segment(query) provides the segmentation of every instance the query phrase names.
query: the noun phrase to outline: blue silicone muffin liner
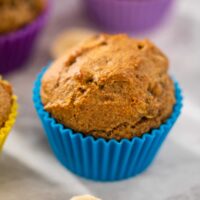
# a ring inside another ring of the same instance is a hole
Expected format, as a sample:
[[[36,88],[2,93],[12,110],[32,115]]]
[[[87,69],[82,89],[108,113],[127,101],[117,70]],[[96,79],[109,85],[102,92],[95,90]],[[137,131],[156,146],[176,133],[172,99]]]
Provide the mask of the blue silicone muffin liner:
[[[85,136],[82,134],[73,132],[73,130],[66,128],[61,124],[57,123],[55,119],[51,117],[49,113],[44,110],[40,95],[41,79],[46,69],[45,67],[38,76],[33,89],[33,99],[35,108],[45,130],[45,132],[51,147],[58,160],[68,169],[72,172],[80,176],[90,179],[100,181],[114,181],[128,178],[143,172],[153,161],[159,149],[178,117],[180,113],[182,105],[182,100],[181,91],[177,82],[175,83],[176,103],[173,109],[173,112],[169,118],[158,128],[153,130],[149,133],[144,134],[142,137],[135,137],[131,140],[125,139],[118,141],[113,139],[109,140],[106,140],[102,138],[96,139],[91,136]]]

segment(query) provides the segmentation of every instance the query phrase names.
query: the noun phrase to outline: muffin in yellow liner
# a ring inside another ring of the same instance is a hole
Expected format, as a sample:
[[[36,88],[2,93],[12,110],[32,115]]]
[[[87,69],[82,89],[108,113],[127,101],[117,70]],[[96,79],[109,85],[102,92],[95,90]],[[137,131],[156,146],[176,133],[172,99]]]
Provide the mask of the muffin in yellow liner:
[[[2,151],[3,146],[7,137],[11,130],[11,129],[13,126],[15,122],[17,114],[17,110],[18,106],[17,102],[17,98],[18,97],[14,96],[12,98],[13,101],[11,109],[11,113],[10,113],[8,118],[3,127],[1,128],[0,129],[0,151]]]

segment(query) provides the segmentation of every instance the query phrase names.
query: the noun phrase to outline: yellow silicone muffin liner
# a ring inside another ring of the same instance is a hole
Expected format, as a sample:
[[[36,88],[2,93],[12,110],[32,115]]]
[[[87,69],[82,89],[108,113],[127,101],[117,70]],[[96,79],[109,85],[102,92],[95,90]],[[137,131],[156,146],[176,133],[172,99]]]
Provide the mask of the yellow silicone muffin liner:
[[[10,132],[12,127],[13,127],[14,124],[16,119],[17,113],[18,104],[17,103],[17,97],[15,96],[12,97],[13,101],[13,104],[11,108],[11,112],[8,119],[5,124],[4,127],[0,128],[0,152],[1,152],[6,139]]]

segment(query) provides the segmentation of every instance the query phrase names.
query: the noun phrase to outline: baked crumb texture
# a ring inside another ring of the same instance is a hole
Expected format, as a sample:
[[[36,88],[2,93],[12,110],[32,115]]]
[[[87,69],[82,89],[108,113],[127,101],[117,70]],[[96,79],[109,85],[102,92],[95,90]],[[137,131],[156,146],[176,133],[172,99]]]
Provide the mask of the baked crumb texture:
[[[46,72],[42,80],[41,95],[45,110],[49,112],[58,122],[72,129],[76,132],[80,132],[86,135],[91,135],[97,138],[114,139],[119,140],[123,138],[131,139],[136,136],[140,136],[154,128],[159,127],[171,114],[175,103],[174,88],[173,83],[168,74],[168,60],[164,54],[153,44],[148,40],[136,40],[122,34],[116,35],[108,35],[104,34],[93,37],[83,44],[77,47],[67,54],[53,63]]]

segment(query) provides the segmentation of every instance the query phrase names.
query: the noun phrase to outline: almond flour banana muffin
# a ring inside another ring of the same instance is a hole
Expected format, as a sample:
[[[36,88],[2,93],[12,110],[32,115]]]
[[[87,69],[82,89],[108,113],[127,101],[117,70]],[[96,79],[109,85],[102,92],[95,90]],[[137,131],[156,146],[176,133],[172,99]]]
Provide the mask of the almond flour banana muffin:
[[[88,40],[60,58],[49,67],[43,69],[35,81],[33,92],[33,100],[35,108],[40,119],[51,147],[58,160],[69,170],[74,173],[85,178],[101,181],[113,181],[125,179],[141,173],[149,167],[179,116],[182,108],[182,99],[181,90],[178,83],[171,80],[168,74],[168,61],[164,54],[148,40],[138,40],[129,38],[127,35],[99,35]]]
[[[3,127],[8,118],[10,113],[11,113],[12,101],[12,90],[11,86],[8,82],[1,80],[1,77],[0,79],[0,130]]]
[[[111,139],[113,138],[117,140],[124,138],[130,139],[137,136],[141,136],[152,129],[159,127],[171,114],[175,103],[174,86],[172,81],[168,74],[168,61],[166,57],[154,44],[147,40],[136,40],[122,34],[118,35],[108,35],[104,34],[92,38],[53,63],[46,72],[42,78],[41,93],[41,98],[46,111],[61,124],[85,135],[91,135],[97,138]]]
[[[0,0],[0,34],[4,34],[9,32],[14,31],[30,23],[41,13],[45,6],[45,0]]]
[[[14,95],[13,94],[11,85],[7,82],[1,79],[1,76],[0,78],[0,151],[1,153],[4,144],[15,122],[17,114],[17,110],[18,106],[17,101],[17,97]]]

